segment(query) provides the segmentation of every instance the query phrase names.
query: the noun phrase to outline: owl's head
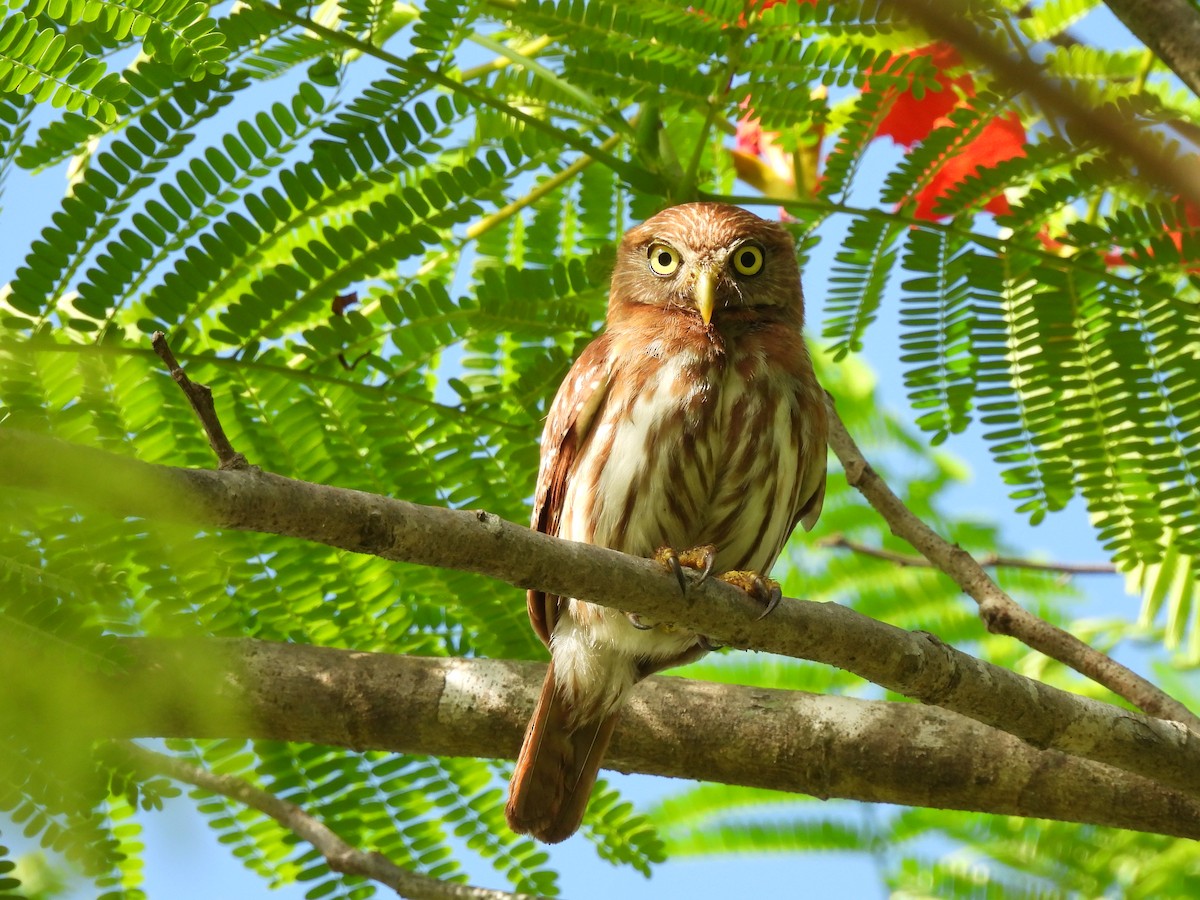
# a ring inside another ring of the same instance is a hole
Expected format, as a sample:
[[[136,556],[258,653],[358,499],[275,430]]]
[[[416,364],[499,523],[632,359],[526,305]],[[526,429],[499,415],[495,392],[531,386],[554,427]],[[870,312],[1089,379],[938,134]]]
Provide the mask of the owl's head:
[[[783,313],[801,319],[803,302],[793,240],[785,229],[740,208],[726,204],[706,202],[685,204],[667,209],[629,230],[621,242],[613,277],[610,310],[626,302],[684,310],[699,317],[707,327],[713,319],[720,324],[723,310]]]

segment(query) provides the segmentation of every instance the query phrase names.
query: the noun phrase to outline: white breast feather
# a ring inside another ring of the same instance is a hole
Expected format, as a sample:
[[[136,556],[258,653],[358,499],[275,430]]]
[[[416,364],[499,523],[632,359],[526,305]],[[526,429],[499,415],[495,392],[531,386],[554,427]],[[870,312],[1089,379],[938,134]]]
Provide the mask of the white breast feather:
[[[713,524],[744,500],[746,528],[740,530],[736,547],[719,548],[727,558],[745,558],[764,518],[771,522],[752,568],[764,573],[774,561],[775,551],[791,521],[789,503],[798,473],[798,458],[790,434],[792,405],[782,402],[767,427],[773,430],[766,443],[780,452],[753,459],[744,480],[730,478],[729,458],[747,437],[726,434],[734,409],[743,406],[743,423],[760,428],[764,361],[760,356],[751,381],[756,389],[748,392],[740,379],[721,384],[696,381],[687,371],[694,361],[676,356],[664,361],[661,378],[636,400],[623,422],[613,418],[624,413],[611,395],[593,426],[574,471],[592,471],[588,457],[611,448],[596,485],[573,477],[565,497],[559,536],[648,555],[664,543],[678,547],[670,535],[660,534],[662,517],[649,508],[652,497],[637,498],[625,534],[616,534],[630,487],[646,478],[665,484],[674,457],[670,446],[648,455],[646,445],[667,415],[676,416],[698,392],[714,397],[721,405],[705,433],[697,435],[700,465],[712,465],[713,471],[684,470],[682,483],[669,486],[709,505],[707,520]],[[569,696],[588,698],[588,718],[613,708],[635,682],[638,661],[673,659],[695,644],[696,635],[687,631],[636,630],[621,611],[570,600],[570,612],[560,616],[550,644],[559,684]],[[700,498],[704,482],[716,483],[715,496]],[[593,504],[600,505],[592,531]],[[682,390],[675,382],[686,378],[690,383]],[[649,464],[660,471],[644,473]],[[766,484],[775,488],[768,497]]]

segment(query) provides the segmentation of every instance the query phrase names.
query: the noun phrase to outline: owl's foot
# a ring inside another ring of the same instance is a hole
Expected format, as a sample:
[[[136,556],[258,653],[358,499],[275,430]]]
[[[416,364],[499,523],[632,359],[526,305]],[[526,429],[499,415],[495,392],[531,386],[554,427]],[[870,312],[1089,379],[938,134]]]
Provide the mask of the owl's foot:
[[[705,635],[697,635],[697,644],[706,652],[715,651],[721,649],[726,645],[720,643]]]
[[[680,552],[670,547],[662,547],[655,552],[653,559],[666,567],[673,572],[680,586],[681,591],[686,595],[687,589],[687,581],[683,572],[684,568],[699,570],[700,575],[697,583],[703,583],[711,574],[716,558],[716,549],[714,545],[705,545]],[[678,630],[678,626],[665,623],[650,623],[637,614],[626,612],[626,616],[632,625],[639,630],[657,629],[662,631],[671,632]]]
[[[632,626],[639,631],[643,631],[656,630],[661,633],[670,634],[680,631],[680,626],[673,623],[668,623],[652,622],[648,621],[638,614],[630,612],[625,612],[624,614]]]
[[[782,590],[778,583],[757,573],[745,571],[732,571],[717,575],[718,579],[739,588],[764,607],[758,618],[762,619],[774,610],[782,598]]]
[[[678,552],[670,547],[659,548],[653,558],[673,572],[683,593],[687,593],[687,582],[683,572],[684,567],[701,571],[698,583],[703,583],[711,573],[715,562],[717,550],[714,545],[709,544]]]

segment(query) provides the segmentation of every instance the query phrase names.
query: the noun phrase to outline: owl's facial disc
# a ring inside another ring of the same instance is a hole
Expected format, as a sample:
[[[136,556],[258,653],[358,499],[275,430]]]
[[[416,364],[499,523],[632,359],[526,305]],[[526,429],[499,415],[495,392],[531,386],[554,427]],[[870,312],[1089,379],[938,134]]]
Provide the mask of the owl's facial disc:
[[[742,297],[741,288],[735,283],[758,276],[764,265],[764,250],[757,240],[744,238],[736,240],[723,247],[715,247],[692,254],[682,253],[662,238],[650,240],[645,249],[648,268],[658,278],[675,282],[678,291],[685,297],[689,297],[706,327],[710,326],[716,307]]]

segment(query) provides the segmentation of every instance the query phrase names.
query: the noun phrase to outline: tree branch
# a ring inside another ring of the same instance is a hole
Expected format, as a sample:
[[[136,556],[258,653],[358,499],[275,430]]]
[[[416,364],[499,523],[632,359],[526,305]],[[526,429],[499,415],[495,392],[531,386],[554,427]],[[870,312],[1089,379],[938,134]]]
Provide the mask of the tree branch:
[[[1082,563],[1044,562],[990,553],[975,558],[978,565],[984,568],[1013,568],[1069,575],[1108,574],[1117,574],[1117,568],[1111,563]],[[924,557],[899,553],[853,541],[840,534],[836,534],[816,541],[818,546],[836,549],[844,549],[862,555],[894,563],[902,567],[937,568],[934,564]]]
[[[658,564],[600,547],[556,539],[483,512],[427,507],[370,494],[292,480],[256,469],[209,471],[152,465],[12,429],[0,429],[0,484],[41,491],[75,504],[91,504],[115,514],[285,535],[382,558],[485,574],[520,587],[580,598],[663,622],[676,622],[734,647],[759,649],[838,666],[889,689],[1003,729],[1037,747],[1050,748],[1112,765],[1200,795],[1200,736],[1178,723],[1163,721],[1062,691],[952,649],[930,634],[908,632],[834,604],[786,600],[766,619],[759,620],[760,607],[737,589],[713,578],[696,585],[694,575],[686,598],[681,598],[677,581]]]
[[[1185,0],[1105,0],[1106,5],[1125,26],[1181,79],[1194,94],[1200,97],[1200,16],[1194,4]]]
[[[1008,734],[947,711],[918,704],[877,701],[701,682],[659,675],[638,686],[623,713],[605,764],[612,769],[800,792],[816,796],[1050,818],[1200,838],[1200,800],[1125,771],[1051,750],[1038,750]],[[0,656],[6,693],[0,708],[28,718],[50,708],[76,734],[123,738],[144,736],[281,740],[406,753],[512,759],[545,675],[545,665],[530,662],[404,657],[241,639],[162,640],[126,639],[117,642],[122,669],[98,671],[93,659],[75,660],[59,646],[12,642]],[[211,782],[205,785],[263,810],[261,797]],[[1130,721],[1113,728],[1137,728]]]
[[[932,36],[948,42],[985,65],[1002,82],[1027,94],[1050,115],[1055,115],[1133,162],[1136,168],[1132,174],[1145,182],[1162,185],[1200,206],[1200,167],[1187,164],[1181,158],[1160,148],[1146,137],[1147,131],[1109,107],[1098,108],[1086,105],[1065,87],[1047,78],[1042,68],[1033,62],[1012,57],[1005,48],[975,26],[964,12],[947,7],[960,5],[930,0],[889,0],[911,21]],[[1130,0],[1129,5],[1140,12],[1143,3]]]
[[[978,603],[981,617],[991,632],[1012,636],[1034,649],[1067,665],[1153,715],[1185,723],[1195,732],[1200,731],[1200,718],[1150,682],[1084,642],[1024,609],[996,584],[969,553],[945,540],[909,509],[867,462],[830,401],[830,425],[829,444],[843,465],[848,482],[859,490],[887,522],[892,533],[908,542],[934,565],[949,576]]]
[[[129,764],[144,776],[158,774],[193,785],[211,793],[223,795],[265,814],[309,843],[323,856],[331,870],[344,874],[358,876],[386,885],[408,900],[538,900],[534,895],[513,893],[447,882],[404,869],[377,852],[370,853],[359,850],[341,839],[333,830],[298,807],[252,785],[249,781],[235,776],[216,774],[178,758],[158,753],[126,742],[116,748]]]
[[[167,342],[165,333],[157,330],[152,336],[152,347],[168,368],[169,373],[180,388],[197,416],[222,469],[243,468],[249,465],[244,455],[235,451],[225,433],[217,415],[211,389],[207,385],[192,381],[179,365]]]

